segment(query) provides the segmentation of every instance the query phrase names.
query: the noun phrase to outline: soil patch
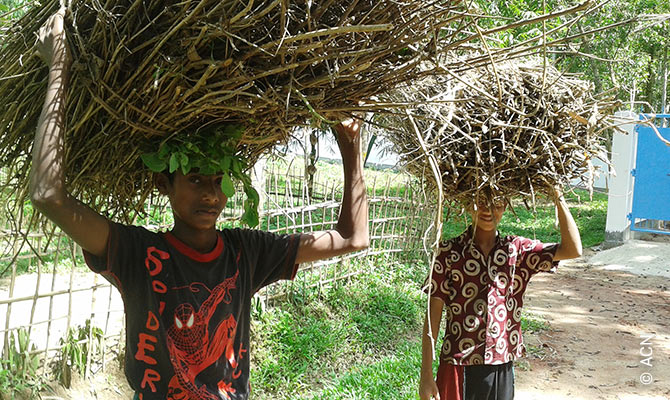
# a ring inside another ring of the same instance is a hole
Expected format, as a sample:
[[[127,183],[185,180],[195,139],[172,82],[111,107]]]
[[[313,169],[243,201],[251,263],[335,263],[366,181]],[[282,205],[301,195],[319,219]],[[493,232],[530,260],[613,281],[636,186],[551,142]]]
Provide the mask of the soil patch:
[[[670,252],[669,244],[654,244],[636,243],[624,248],[608,250],[599,254],[590,250],[580,259],[563,263],[556,274],[540,274],[532,280],[526,295],[525,309],[547,320],[552,328],[543,333],[524,335],[530,351],[524,368],[517,368],[517,400],[538,399],[599,399],[633,400],[670,399],[670,279],[666,273],[670,266],[666,260]],[[634,245],[637,252],[631,251]]]

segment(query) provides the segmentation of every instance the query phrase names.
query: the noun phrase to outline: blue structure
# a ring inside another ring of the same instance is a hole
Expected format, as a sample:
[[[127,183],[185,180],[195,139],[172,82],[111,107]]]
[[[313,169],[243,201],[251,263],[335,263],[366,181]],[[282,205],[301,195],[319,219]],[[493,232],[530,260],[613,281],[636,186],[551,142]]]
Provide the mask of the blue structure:
[[[670,192],[670,147],[659,138],[656,132],[652,127],[644,125],[637,125],[637,148],[635,168],[630,171],[634,179],[633,199],[631,212],[629,216],[631,223],[631,230],[657,233],[670,234]],[[665,139],[670,141],[670,114],[662,115],[640,115],[641,120],[654,118],[658,132]]]

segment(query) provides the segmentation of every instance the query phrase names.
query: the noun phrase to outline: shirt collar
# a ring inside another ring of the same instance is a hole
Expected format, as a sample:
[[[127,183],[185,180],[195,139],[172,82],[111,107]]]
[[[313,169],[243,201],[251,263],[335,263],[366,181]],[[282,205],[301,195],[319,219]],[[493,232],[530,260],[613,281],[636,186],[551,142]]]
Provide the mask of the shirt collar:
[[[188,245],[181,241],[169,232],[163,233],[163,235],[170,245],[171,245],[181,253],[186,256],[195,261],[203,263],[211,262],[220,256],[224,248],[224,244],[220,234],[217,231],[217,241],[214,249],[207,253],[202,253],[188,246]]]

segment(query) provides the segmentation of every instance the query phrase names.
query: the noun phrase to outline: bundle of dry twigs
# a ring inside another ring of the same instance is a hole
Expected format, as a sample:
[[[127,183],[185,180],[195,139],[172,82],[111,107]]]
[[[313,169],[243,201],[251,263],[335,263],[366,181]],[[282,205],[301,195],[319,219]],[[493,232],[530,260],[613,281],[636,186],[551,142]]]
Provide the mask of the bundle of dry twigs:
[[[465,204],[482,195],[491,200],[492,196],[518,197],[534,200],[537,194],[557,185],[565,185],[577,178],[592,176],[594,170],[591,160],[596,157],[607,161],[603,132],[616,125],[611,115],[619,105],[612,91],[594,96],[591,82],[564,75],[552,66],[536,61],[498,63],[485,69],[471,70],[458,75],[450,73],[440,77],[434,76],[395,91],[388,100],[415,104],[414,108],[404,114],[382,117],[388,136],[397,148],[409,172],[426,180],[429,187],[436,189],[439,185],[428,159],[434,159],[445,199]],[[590,188],[593,182],[586,182]]]
[[[66,18],[67,37],[74,60],[67,104],[67,179],[70,190],[85,201],[122,217],[139,207],[151,189],[148,172],[139,161],[139,154],[154,150],[160,140],[172,134],[186,134],[209,124],[232,123],[245,125],[245,132],[238,146],[239,154],[251,162],[269,147],[286,140],[292,127],[333,117],[338,113],[355,110],[359,101],[375,96],[415,76],[415,67],[424,57],[424,49],[437,29],[464,16],[451,14],[460,0],[426,1],[407,0],[281,1],[241,1],[230,0],[170,1],[119,0],[104,3],[72,0]],[[9,167],[18,189],[25,188],[29,156],[46,80],[46,69],[33,53],[34,33],[57,8],[60,0],[51,0],[32,9],[6,33],[0,57],[0,167]]]
[[[236,0],[111,0],[104,3],[81,0],[70,0],[65,24],[73,61],[67,105],[66,164],[68,189],[80,199],[113,218],[126,221],[138,211],[151,191],[150,174],[138,158],[142,153],[153,152],[161,141],[173,135],[184,135],[213,124],[242,124],[245,128],[237,150],[250,164],[270,147],[285,141],[294,127],[313,122],[332,122],[344,114],[359,111],[389,113],[406,105],[371,101],[399,85],[432,73],[418,66],[439,54],[452,53],[466,57],[441,65],[459,74],[464,70],[562,45],[564,32],[547,31],[511,48],[491,50],[485,41],[503,30],[560,17],[567,30],[593,6],[589,0],[572,7],[482,30],[478,21],[487,18],[468,8],[472,4],[455,0],[271,0],[241,2]],[[60,0],[48,0],[31,8],[25,16],[0,33],[0,168],[7,173],[0,178],[3,192],[14,192],[15,207],[20,207],[26,195],[31,146],[46,84],[47,69],[34,53],[34,33],[59,6]],[[549,35],[561,33],[561,39],[549,40]]]

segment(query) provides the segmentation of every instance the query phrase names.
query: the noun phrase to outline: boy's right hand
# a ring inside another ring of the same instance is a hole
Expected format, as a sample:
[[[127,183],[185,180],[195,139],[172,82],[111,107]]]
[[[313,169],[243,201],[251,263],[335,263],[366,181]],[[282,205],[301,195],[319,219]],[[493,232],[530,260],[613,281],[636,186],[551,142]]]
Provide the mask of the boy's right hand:
[[[420,382],[419,391],[419,396],[421,400],[430,400],[434,398],[436,400],[440,400],[440,397],[437,385],[435,381],[432,377],[421,378]]]
[[[35,46],[38,54],[50,68],[57,64],[66,62],[67,58],[67,50],[65,42],[64,19],[66,8],[63,5],[56,13],[49,17],[43,26],[36,33],[37,38]]]

